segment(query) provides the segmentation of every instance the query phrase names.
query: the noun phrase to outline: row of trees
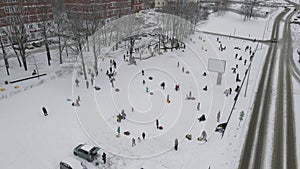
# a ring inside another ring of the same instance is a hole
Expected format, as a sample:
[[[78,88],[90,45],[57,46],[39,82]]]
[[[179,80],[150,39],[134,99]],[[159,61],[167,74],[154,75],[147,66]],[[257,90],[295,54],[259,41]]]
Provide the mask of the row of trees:
[[[109,24],[105,24],[105,17],[98,17],[102,15],[107,15],[108,6],[104,5],[98,6],[100,0],[96,3],[93,1],[86,1],[84,7],[84,13],[75,12],[67,9],[63,0],[52,0],[49,7],[49,0],[41,0],[43,2],[43,7],[39,8],[39,14],[36,18],[39,22],[41,26],[42,37],[41,41],[43,42],[45,48],[48,64],[51,65],[50,35],[54,33],[58,40],[59,60],[62,65],[64,54],[68,55],[69,50],[75,51],[80,57],[85,78],[86,78],[85,59],[83,55],[83,50],[92,51],[94,55],[94,68],[97,75],[98,71],[97,67],[98,63],[98,58],[101,53],[102,46],[109,46],[114,45],[115,49],[118,49],[119,41],[126,39],[131,43],[131,50],[134,46],[134,38],[128,39],[131,36],[149,32],[150,30],[144,27],[145,23],[144,17],[136,14],[125,16],[124,5],[124,0],[117,0],[115,12],[115,20]],[[160,29],[156,29],[156,33],[164,36],[158,36],[159,42],[164,42],[165,37],[175,38],[182,41],[189,34],[193,32],[197,23],[201,20],[205,19],[208,15],[208,8],[199,2],[178,0],[176,3],[165,6],[162,10],[163,13],[159,14],[156,18],[157,25]],[[27,21],[25,17],[27,11],[23,8],[19,8],[13,11],[13,20],[10,20],[7,28],[3,29],[10,42],[10,46],[19,63],[19,66],[23,66],[25,71],[28,70],[26,58],[26,53],[28,41],[27,34],[28,31],[26,25]],[[7,73],[9,76],[9,60],[7,47],[0,37],[0,45]],[[228,5],[227,0],[216,1],[215,9],[222,10]],[[255,3],[244,3],[249,6],[250,18]],[[131,6],[130,13],[134,13],[135,8],[133,8],[134,0],[131,0]],[[54,20],[53,20],[50,14],[53,8]],[[254,2],[254,0],[245,0],[249,1]],[[102,0],[103,4],[106,1]]]

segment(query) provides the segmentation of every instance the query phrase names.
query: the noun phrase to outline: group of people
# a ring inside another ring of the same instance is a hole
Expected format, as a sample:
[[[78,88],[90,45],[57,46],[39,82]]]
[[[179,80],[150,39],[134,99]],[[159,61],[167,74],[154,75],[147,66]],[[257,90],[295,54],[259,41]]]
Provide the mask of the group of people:
[[[116,71],[117,65],[116,61],[113,59],[111,59],[110,62],[110,68],[106,71],[106,75],[107,75],[112,86],[114,89],[114,85],[115,77],[117,73]]]
[[[226,50],[226,46],[223,46],[221,40],[220,41],[219,37],[217,37],[217,41],[219,44],[219,48],[217,48],[221,51],[222,51]]]

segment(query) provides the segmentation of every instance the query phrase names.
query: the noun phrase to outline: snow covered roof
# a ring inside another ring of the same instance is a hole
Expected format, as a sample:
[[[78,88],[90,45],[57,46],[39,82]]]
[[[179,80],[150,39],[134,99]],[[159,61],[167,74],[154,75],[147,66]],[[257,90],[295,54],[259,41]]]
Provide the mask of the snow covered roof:
[[[82,146],[81,149],[85,150],[85,151],[89,152],[94,146],[86,144]]]

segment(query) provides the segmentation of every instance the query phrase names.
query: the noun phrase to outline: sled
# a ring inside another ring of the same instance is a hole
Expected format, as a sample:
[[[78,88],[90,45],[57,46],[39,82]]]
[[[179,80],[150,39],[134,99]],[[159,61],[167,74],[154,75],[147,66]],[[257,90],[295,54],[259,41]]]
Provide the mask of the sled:
[[[128,135],[126,136],[130,135],[130,132],[129,131],[125,131],[124,134],[124,135]]]
[[[159,126],[158,129],[161,130],[163,129],[163,126]]]
[[[94,90],[100,90],[101,88],[97,86],[93,87],[96,89]]]
[[[117,133],[116,138],[120,138],[120,134],[118,134]]]

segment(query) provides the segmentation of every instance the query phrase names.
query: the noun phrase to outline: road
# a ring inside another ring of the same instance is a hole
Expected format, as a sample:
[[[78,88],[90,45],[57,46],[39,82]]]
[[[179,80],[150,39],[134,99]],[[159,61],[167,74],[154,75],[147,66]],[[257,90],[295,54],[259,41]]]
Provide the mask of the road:
[[[259,83],[258,90],[255,98],[253,110],[242,154],[239,165],[239,169],[255,169],[264,168],[268,162],[266,162],[266,157],[271,156],[272,157],[270,169],[297,169],[296,143],[294,113],[291,75],[292,73],[290,58],[293,54],[292,47],[292,42],[289,23],[290,19],[297,11],[291,11],[288,8],[277,16],[273,25],[272,38],[279,39],[279,30],[280,22],[284,21],[283,39],[276,43],[272,43],[269,48],[263,68],[261,79]],[[271,146],[267,136],[268,128],[272,129],[274,128],[272,145]],[[271,96],[275,94],[273,93],[276,92],[275,104],[271,104]],[[266,148],[272,147],[271,154],[266,154]],[[270,118],[270,114],[275,114],[275,119]],[[276,91],[272,90],[275,85]],[[274,120],[274,125],[271,121]]]

